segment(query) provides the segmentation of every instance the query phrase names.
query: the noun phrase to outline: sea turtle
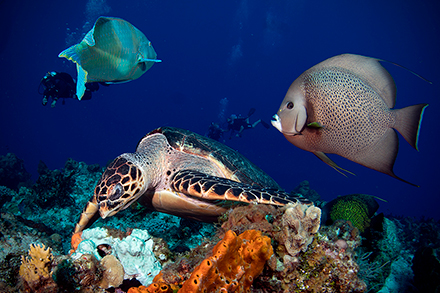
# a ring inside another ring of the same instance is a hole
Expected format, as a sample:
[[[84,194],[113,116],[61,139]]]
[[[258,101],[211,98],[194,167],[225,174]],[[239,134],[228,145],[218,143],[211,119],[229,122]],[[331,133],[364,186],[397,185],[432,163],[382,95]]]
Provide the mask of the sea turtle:
[[[161,127],[152,131],[142,138],[138,144],[135,153],[124,153],[111,162],[96,185],[92,199],[86,205],[74,230],[75,234],[90,226],[99,216],[98,211],[102,218],[109,217],[126,208],[136,201],[155,210],[173,215],[205,221],[214,221],[229,208],[233,202],[270,204],[281,206],[289,202],[300,202],[308,205],[312,204],[308,199],[298,196],[292,196],[281,190],[280,186],[268,175],[238,152],[214,140],[202,136],[187,130],[169,127]]]

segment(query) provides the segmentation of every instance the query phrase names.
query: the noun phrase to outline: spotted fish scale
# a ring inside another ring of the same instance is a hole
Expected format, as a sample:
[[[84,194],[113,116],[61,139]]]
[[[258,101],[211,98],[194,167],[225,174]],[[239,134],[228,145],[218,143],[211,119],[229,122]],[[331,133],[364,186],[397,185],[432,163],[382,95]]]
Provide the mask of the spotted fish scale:
[[[313,107],[314,111],[308,108],[308,112],[314,113],[314,115],[309,115],[309,120],[318,122],[323,126],[322,133],[323,131],[322,139],[316,140],[313,143],[325,153],[333,153],[341,155],[354,155],[360,153],[385,134],[386,129],[394,126],[394,116],[382,99],[371,87],[363,82],[359,82],[360,79],[352,74],[337,68],[333,68],[330,70],[312,72],[305,76],[303,87],[305,95]]]

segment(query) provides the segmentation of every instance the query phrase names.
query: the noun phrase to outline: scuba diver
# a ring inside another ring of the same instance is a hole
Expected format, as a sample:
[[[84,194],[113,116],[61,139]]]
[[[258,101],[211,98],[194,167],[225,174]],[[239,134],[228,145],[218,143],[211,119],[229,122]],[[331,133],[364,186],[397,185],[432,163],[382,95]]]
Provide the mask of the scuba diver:
[[[223,137],[223,133],[228,130],[226,130],[222,129],[218,123],[212,122],[207,131],[206,136],[217,141],[218,141]]]
[[[255,122],[251,124],[249,121],[249,117],[255,112],[255,108],[251,108],[247,116],[248,117],[243,117],[240,115],[234,115],[234,114],[229,117],[227,121],[228,124],[226,132],[227,131],[231,130],[229,139],[232,139],[231,138],[234,133],[236,137],[241,137],[243,130],[248,129],[254,128],[256,126],[261,122],[263,126],[267,129],[271,128],[268,124],[260,119]]]
[[[43,95],[42,105],[45,106],[51,98],[52,100],[51,107],[54,108],[59,98],[77,98],[76,93],[76,84],[74,80],[68,73],[62,72],[57,72],[53,71],[47,73],[41,80],[38,89],[38,93]],[[90,100],[92,96],[92,92],[98,91],[99,87],[99,83],[86,83],[86,90],[82,100]],[[65,100],[63,100],[63,104],[65,104]]]

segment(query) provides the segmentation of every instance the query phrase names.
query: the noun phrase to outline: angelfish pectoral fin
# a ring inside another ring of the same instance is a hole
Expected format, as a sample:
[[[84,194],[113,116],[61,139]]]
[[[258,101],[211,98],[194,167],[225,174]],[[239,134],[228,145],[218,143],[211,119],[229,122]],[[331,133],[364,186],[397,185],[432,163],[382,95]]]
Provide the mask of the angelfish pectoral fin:
[[[308,124],[307,123],[307,127],[309,127],[319,129],[323,128],[324,126],[322,125],[318,122],[312,122]]]
[[[347,170],[342,168],[339,166],[328,157],[325,153],[321,152],[313,152],[318,158],[331,167],[344,176],[347,177],[347,175],[346,174],[341,171],[343,171],[352,175],[356,176],[355,174]]]

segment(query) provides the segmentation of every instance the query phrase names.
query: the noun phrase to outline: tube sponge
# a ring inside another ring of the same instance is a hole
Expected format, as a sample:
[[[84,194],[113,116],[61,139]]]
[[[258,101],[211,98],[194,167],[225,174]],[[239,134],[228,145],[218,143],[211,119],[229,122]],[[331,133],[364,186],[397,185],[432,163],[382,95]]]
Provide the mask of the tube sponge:
[[[238,236],[230,230],[226,232],[224,239],[219,242],[213,249],[213,256],[206,259],[198,266],[194,270],[190,277],[183,285],[178,293],[195,292],[218,292],[221,290],[244,292],[250,288],[254,280],[262,271],[266,262],[273,254],[273,250],[270,237],[262,236],[260,231],[254,230],[248,230]]]

